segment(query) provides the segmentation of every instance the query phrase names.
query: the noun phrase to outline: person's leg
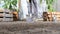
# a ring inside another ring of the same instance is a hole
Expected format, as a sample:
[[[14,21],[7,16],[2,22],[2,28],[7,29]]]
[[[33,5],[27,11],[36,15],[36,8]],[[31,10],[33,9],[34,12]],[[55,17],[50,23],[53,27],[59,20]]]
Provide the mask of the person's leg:
[[[30,10],[29,13],[30,15],[32,12],[32,2],[31,1],[33,0],[29,0],[29,6],[30,4],[29,9]]]
[[[36,0],[32,0],[33,6],[34,4],[33,10],[34,8],[34,17],[37,18],[38,16],[37,4],[37,1]]]

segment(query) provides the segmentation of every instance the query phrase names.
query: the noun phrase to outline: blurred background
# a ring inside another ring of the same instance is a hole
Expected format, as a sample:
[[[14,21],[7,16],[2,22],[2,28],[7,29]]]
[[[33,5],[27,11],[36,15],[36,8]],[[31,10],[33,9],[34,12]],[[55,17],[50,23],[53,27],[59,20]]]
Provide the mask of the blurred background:
[[[59,12],[60,11],[60,7],[59,6],[60,6],[60,3],[59,2],[60,0],[0,0],[0,11],[2,11],[3,10],[3,12],[8,11],[9,13],[11,12],[11,13],[13,16],[12,17],[14,21],[17,21],[17,20],[25,20],[27,17],[28,14],[32,18],[36,19],[37,18],[37,19],[41,19],[43,15],[43,12]],[[9,12],[9,11],[11,11]],[[9,10],[9,11],[8,10]],[[4,17],[4,16],[3,17]],[[5,16],[6,17],[6,16]],[[7,17],[8,17],[8,16]],[[32,16],[32,17],[31,16]]]

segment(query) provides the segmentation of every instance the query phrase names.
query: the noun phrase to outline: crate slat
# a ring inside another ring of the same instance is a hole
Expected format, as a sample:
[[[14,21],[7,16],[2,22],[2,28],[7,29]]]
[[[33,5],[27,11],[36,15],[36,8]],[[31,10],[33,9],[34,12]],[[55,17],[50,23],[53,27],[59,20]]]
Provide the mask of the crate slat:
[[[3,16],[4,18],[5,13],[0,13],[0,16]]]
[[[3,18],[0,18],[0,21],[3,21]]]
[[[5,17],[13,17],[13,15],[11,14],[5,14]]]
[[[13,21],[13,18],[4,18],[3,21]]]

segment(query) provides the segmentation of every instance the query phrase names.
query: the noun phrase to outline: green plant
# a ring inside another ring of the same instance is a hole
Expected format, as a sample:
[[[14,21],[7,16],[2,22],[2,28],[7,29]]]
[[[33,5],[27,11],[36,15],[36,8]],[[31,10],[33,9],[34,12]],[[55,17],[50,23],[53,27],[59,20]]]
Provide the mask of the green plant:
[[[53,12],[54,10],[52,6],[53,6],[53,4],[54,0],[46,0],[46,2],[48,6],[48,10]]]
[[[4,3],[3,8],[6,8],[12,10],[16,10],[17,6],[17,0],[3,0],[5,4]]]
[[[53,13],[54,10],[52,6],[54,1],[56,0],[46,0],[46,4],[48,5],[48,11],[52,11]],[[40,0],[40,3],[42,3],[42,0]]]

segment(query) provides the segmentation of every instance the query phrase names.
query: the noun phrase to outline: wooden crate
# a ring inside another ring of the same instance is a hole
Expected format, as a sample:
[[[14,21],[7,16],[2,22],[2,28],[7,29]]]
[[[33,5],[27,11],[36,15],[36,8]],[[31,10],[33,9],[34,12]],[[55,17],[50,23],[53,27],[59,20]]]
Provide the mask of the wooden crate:
[[[5,11],[0,11],[0,21],[13,21],[13,15],[11,11],[9,10],[3,10]]]
[[[49,20],[53,20],[54,16],[56,16],[56,20],[59,21],[60,21],[60,12],[48,12],[48,17],[51,19]]]

